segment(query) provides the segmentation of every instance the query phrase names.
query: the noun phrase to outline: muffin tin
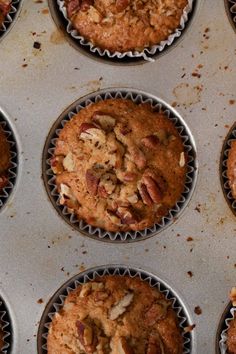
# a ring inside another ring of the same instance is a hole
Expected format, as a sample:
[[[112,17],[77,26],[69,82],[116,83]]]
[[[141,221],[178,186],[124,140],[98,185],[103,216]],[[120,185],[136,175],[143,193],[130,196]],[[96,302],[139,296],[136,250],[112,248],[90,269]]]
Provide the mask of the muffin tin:
[[[196,156],[196,149],[193,137],[189,129],[184,121],[176,111],[170,106],[161,100],[152,95],[134,89],[122,88],[111,88],[102,90],[84,97],[78,100],[71,105],[60,116],[54,124],[47,138],[43,154],[43,163],[42,168],[45,187],[50,198],[59,215],[80,233],[92,238],[99,240],[115,242],[128,242],[146,239],[157,234],[170,225],[177,219],[190,200],[196,184],[197,176],[198,164]],[[168,118],[172,121],[179,133],[183,141],[185,150],[188,155],[188,168],[184,190],[179,200],[166,216],[162,218],[161,222],[141,231],[119,232],[109,232],[89,225],[82,220],[78,220],[77,216],[69,211],[67,207],[60,205],[59,196],[55,182],[55,176],[52,170],[50,161],[53,155],[56,144],[60,131],[71,118],[83,108],[92,103],[111,98],[117,98],[130,99],[136,103],[150,103],[155,110],[164,112]]]
[[[183,341],[184,345],[183,354],[194,353],[193,344],[194,339],[192,332],[184,332],[184,329],[189,326],[191,322],[191,318],[186,307],[182,301],[172,288],[156,276],[140,269],[119,265],[109,265],[105,266],[102,266],[87,270],[75,276],[60,287],[60,288],[52,297],[46,307],[41,319],[38,332],[38,354],[47,354],[47,341],[48,329],[55,313],[59,311],[63,307],[66,296],[80,285],[93,280],[97,277],[101,277],[105,275],[116,275],[123,276],[138,277],[165,295],[165,298],[171,301],[172,306],[178,317],[179,325],[183,332]]]
[[[5,115],[15,134],[18,150],[17,182],[10,198],[0,212],[0,265],[1,269],[0,292],[7,302],[9,311],[15,316],[12,322],[14,347],[11,353],[37,353],[37,335],[39,323],[47,303],[60,286],[83,270],[104,264],[123,264],[152,274],[172,285],[187,307],[191,320],[196,326],[193,330],[193,351],[200,353],[215,354],[216,333],[221,315],[227,303],[228,292],[235,283],[235,217],[229,208],[222,192],[219,170],[220,156],[225,137],[235,122],[235,80],[233,74],[236,70],[235,53],[235,34],[229,24],[223,1],[214,2],[198,0],[193,22],[180,42],[173,49],[158,57],[155,62],[129,66],[106,65],[105,60],[95,61],[69,45],[63,32],[59,32],[52,19],[46,2],[25,0],[22,4],[22,11],[12,30],[1,42],[0,106],[10,115]],[[42,177],[42,163],[44,146],[51,128],[58,117],[71,103],[94,91],[109,87],[137,89],[161,100],[174,108],[187,124],[196,142],[199,167],[197,184],[191,199],[180,217],[170,226],[154,236],[139,242],[125,243],[106,243],[83,237],[59,216],[47,195]]]

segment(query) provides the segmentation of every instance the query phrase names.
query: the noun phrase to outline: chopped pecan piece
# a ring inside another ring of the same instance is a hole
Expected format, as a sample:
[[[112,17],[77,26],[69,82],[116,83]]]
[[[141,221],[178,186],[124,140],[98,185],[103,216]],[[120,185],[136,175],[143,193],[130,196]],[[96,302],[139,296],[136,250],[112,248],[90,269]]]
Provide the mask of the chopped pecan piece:
[[[125,136],[126,135],[130,133],[131,131],[132,133],[132,129],[127,125],[122,125],[120,128],[120,133]]]
[[[73,159],[73,155],[70,151],[63,160],[62,162],[64,169],[68,171],[69,172],[73,172],[75,167],[74,161]]]
[[[166,301],[162,301],[160,300],[155,303],[151,305],[151,306],[145,314],[145,323],[149,326],[153,326],[157,321],[165,318],[167,314],[168,307],[170,306],[170,303]]]
[[[89,123],[82,123],[80,127],[80,139],[81,139],[85,141],[91,141],[97,147],[101,146],[102,145],[106,142],[106,136],[104,131],[99,127],[93,124]]]
[[[118,12],[121,12],[125,10],[129,5],[130,4],[130,0],[116,0],[116,8]]]
[[[186,162],[185,159],[185,153],[183,152],[181,152],[180,156],[179,165],[180,167],[184,167]]]
[[[115,126],[116,122],[116,119],[108,114],[98,111],[94,112],[92,119],[96,124],[99,124],[104,131],[108,132],[112,131]]]
[[[70,187],[62,183],[61,182],[60,189],[60,203],[61,205],[65,205],[70,208],[73,209],[77,206],[78,206],[78,202],[72,191]]]
[[[71,0],[68,2],[67,9],[68,17],[72,17],[73,15],[74,14],[79,10],[80,6],[80,4],[81,0]]]
[[[157,149],[160,143],[160,142],[159,138],[155,135],[150,135],[145,137],[141,140],[141,143],[146,147],[153,150]]]
[[[109,317],[111,320],[115,320],[116,319],[125,312],[127,308],[131,303],[133,299],[134,294],[132,292],[128,292],[118,303],[111,308],[110,312]]]
[[[53,173],[57,174],[61,174],[64,170],[63,165],[63,161],[64,157],[62,156],[53,156],[50,161],[51,166]]]
[[[92,169],[88,169],[86,172],[86,183],[88,192],[93,196],[95,196],[97,195],[98,187],[100,179],[100,175]]]
[[[130,147],[130,158],[136,165],[140,170],[144,168],[145,168],[147,162],[146,158],[144,154],[140,149],[136,147],[132,147],[131,149]]]
[[[77,328],[78,338],[80,342],[84,348],[86,352],[86,353],[91,354],[96,350],[97,340],[97,339],[94,335],[92,327],[87,324],[87,323],[77,320],[76,324]]]
[[[95,5],[94,4],[94,0],[82,0],[81,5],[81,11],[87,11],[90,7],[91,6]]]
[[[116,214],[120,217],[121,221],[121,224],[132,225],[130,224],[135,224],[139,222],[139,219],[135,212],[129,207],[125,207],[122,206],[118,207]]]
[[[98,191],[98,195],[104,198],[109,197],[107,196],[113,193],[116,187],[117,179],[115,174],[111,173],[106,173],[102,175],[99,182]]]
[[[126,172],[123,177],[124,181],[126,182],[130,182],[134,181],[137,177],[137,174],[133,172]]]
[[[7,184],[8,183],[8,179],[6,175],[1,175],[0,178],[0,190],[4,188]]]
[[[117,353],[120,354],[134,354],[134,351],[133,350],[128,343],[126,339],[127,338],[121,337],[120,337],[118,341],[117,348]]]

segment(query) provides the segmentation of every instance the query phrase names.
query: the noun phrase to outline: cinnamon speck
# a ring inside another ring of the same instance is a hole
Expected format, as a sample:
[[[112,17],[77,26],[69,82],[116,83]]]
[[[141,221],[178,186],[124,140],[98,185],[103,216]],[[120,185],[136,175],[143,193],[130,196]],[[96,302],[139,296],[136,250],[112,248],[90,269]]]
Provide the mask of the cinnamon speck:
[[[194,276],[193,275],[192,271],[188,271],[187,273],[190,278]]]
[[[200,306],[196,306],[194,309],[194,313],[198,315],[201,315],[202,314],[202,310]]]
[[[22,64],[22,67],[25,68],[29,65],[27,64]]]

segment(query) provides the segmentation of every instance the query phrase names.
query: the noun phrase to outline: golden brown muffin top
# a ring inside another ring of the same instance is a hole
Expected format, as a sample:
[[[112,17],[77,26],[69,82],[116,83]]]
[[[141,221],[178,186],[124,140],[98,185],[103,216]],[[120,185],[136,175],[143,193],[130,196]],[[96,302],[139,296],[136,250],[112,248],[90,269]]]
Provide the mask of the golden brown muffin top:
[[[61,353],[65,354],[82,353],[90,354],[94,353],[101,354],[180,354],[183,352],[183,341],[176,314],[171,306],[171,302],[165,299],[164,295],[159,292],[155,289],[150,287],[148,283],[141,281],[138,277],[132,278],[128,276],[105,276],[80,286],[69,294],[65,300],[64,306],[54,317],[50,326],[47,344],[48,354],[56,354]]]
[[[234,316],[234,319],[230,321],[229,328],[227,334],[227,345],[228,351],[226,351],[230,354],[236,354],[236,319]],[[236,306],[236,287],[233,287],[230,292],[230,294],[229,296],[233,306]]]
[[[236,199],[236,141],[232,141],[230,150],[229,151],[227,163],[227,176],[229,180],[229,185],[231,189],[233,197]]]
[[[178,132],[170,120],[162,113],[154,112],[149,104],[135,104],[131,100],[117,99],[109,99],[90,105],[83,109],[67,123],[61,131],[56,145],[55,156],[51,161],[52,169],[56,176],[56,182],[60,195],[60,203],[71,209],[81,218],[91,225],[111,231],[141,230],[152,225],[160,220],[178,200],[184,188],[187,167],[183,144]]]
[[[103,49],[107,49],[112,52],[123,52],[136,50],[141,51],[145,48],[159,43],[163,40],[166,40],[169,36],[179,26],[181,17],[188,2],[187,0],[165,0],[161,1],[155,0],[65,0],[67,13],[73,24],[80,34],[95,45]]]

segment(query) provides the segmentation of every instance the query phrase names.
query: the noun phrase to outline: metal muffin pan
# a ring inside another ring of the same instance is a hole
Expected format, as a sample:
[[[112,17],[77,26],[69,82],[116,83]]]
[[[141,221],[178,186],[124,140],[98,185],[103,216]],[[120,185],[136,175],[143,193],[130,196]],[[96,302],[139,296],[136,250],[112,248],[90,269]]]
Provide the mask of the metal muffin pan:
[[[43,176],[45,187],[54,207],[55,207],[61,217],[79,232],[87,236],[98,240],[116,242],[128,242],[142,240],[155,235],[173,223],[180,215],[190,200],[196,184],[198,165],[196,154],[196,149],[194,139],[189,129],[184,121],[176,111],[169,105],[162,100],[154,96],[135,89],[121,88],[108,88],[88,95],[78,100],[71,105],[60,116],[56,121],[50,131],[45,144],[42,164]],[[67,207],[60,205],[59,195],[55,181],[55,175],[52,170],[50,161],[54,154],[57,139],[61,130],[70,119],[82,109],[92,103],[111,98],[118,98],[129,99],[136,103],[150,103],[154,110],[163,112],[166,116],[175,126],[183,142],[184,147],[188,157],[186,180],[184,190],[174,207],[170,209],[167,215],[162,218],[161,222],[153,225],[153,226],[141,231],[120,232],[107,232],[99,228],[90,226],[82,220],[79,220],[76,214],[70,212]]]
[[[80,52],[85,55],[89,56],[90,58],[112,64],[125,65],[131,64],[131,65],[144,63],[149,61],[144,59],[144,57],[127,56],[120,58],[116,56],[111,55],[107,50],[102,52],[102,56],[98,53],[102,51],[100,49],[91,51],[90,46],[87,41],[81,40],[78,39],[78,35],[72,35],[71,32],[69,33],[67,29],[68,25],[68,20],[64,16],[58,4],[58,1],[48,0],[48,2],[51,14],[54,21],[60,30],[62,30],[66,38],[71,45]],[[198,0],[193,0],[192,5],[191,3],[192,9],[188,14],[188,20],[186,21],[184,29],[181,31],[181,35],[175,37],[171,44],[166,44],[162,50],[158,50],[153,54],[148,54],[147,57],[151,60],[155,60],[159,56],[165,53],[180,42],[185,33],[190,26],[196,10],[198,5]]]
[[[235,120],[236,107],[235,100],[235,79],[233,74],[236,70],[235,52],[236,48],[235,35],[229,23],[223,1],[215,1],[213,7],[211,1],[199,0],[197,9],[190,27],[179,44],[150,64],[129,66],[107,65],[103,62],[92,60],[72,48],[53,22],[46,2],[24,0],[21,13],[13,28],[0,44],[1,55],[0,68],[0,106],[9,114],[8,121],[14,128],[19,154],[17,181],[12,194],[0,213],[0,293],[4,295],[10,314],[14,314],[12,325],[14,339],[12,353],[37,353],[37,331],[42,314],[50,298],[60,286],[83,269],[87,269],[104,264],[123,264],[145,270],[163,279],[174,287],[187,306],[193,322],[196,326],[193,331],[198,354],[214,354],[217,330],[222,313],[228,302],[228,292],[235,283],[235,217],[229,208],[222,191],[219,171],[220,157],[224,139]],[[177,221],[157,235],[139,242],[117,244],[100,242],[81,235],[59,217],[47,195],[42,177],[42,155],[47,135],[54,122],[70,103],[96,90],[107,87],[134,87],[172,104],[186,123],[195,139],[199,165],[197,185],[190,201]],[[197,305],[203,310],[200,315],[195,314]],[[39,42],[40,48],[34,48],[34,42]]]
[[[191,325],[191,318],[186,307],[179,296],[175,292],[167,283],[157,277],[157,276],[143,270],[122,265],[106,265],[89,269],[75,276],[69,280],[59,288],[49,301],[45,309],[40,322],[37,339],[38,338],[38,354],[47,354],[47,337],[50,324],[56,312],[60,311],[64,304],[64,300],[69,293],[80,285],[93,280],[98,277],[101,277],[105,275],[116,275],[123,276],[138,277],[165,295],[165,298],[171,301],[173,309],[178,317],[179,322],[179,326],[182,330],[183,342],[183,354],[197,353],[196,349],[193,345],[194,341],[193,332],[187,332],[185,334],[183,329]]]

